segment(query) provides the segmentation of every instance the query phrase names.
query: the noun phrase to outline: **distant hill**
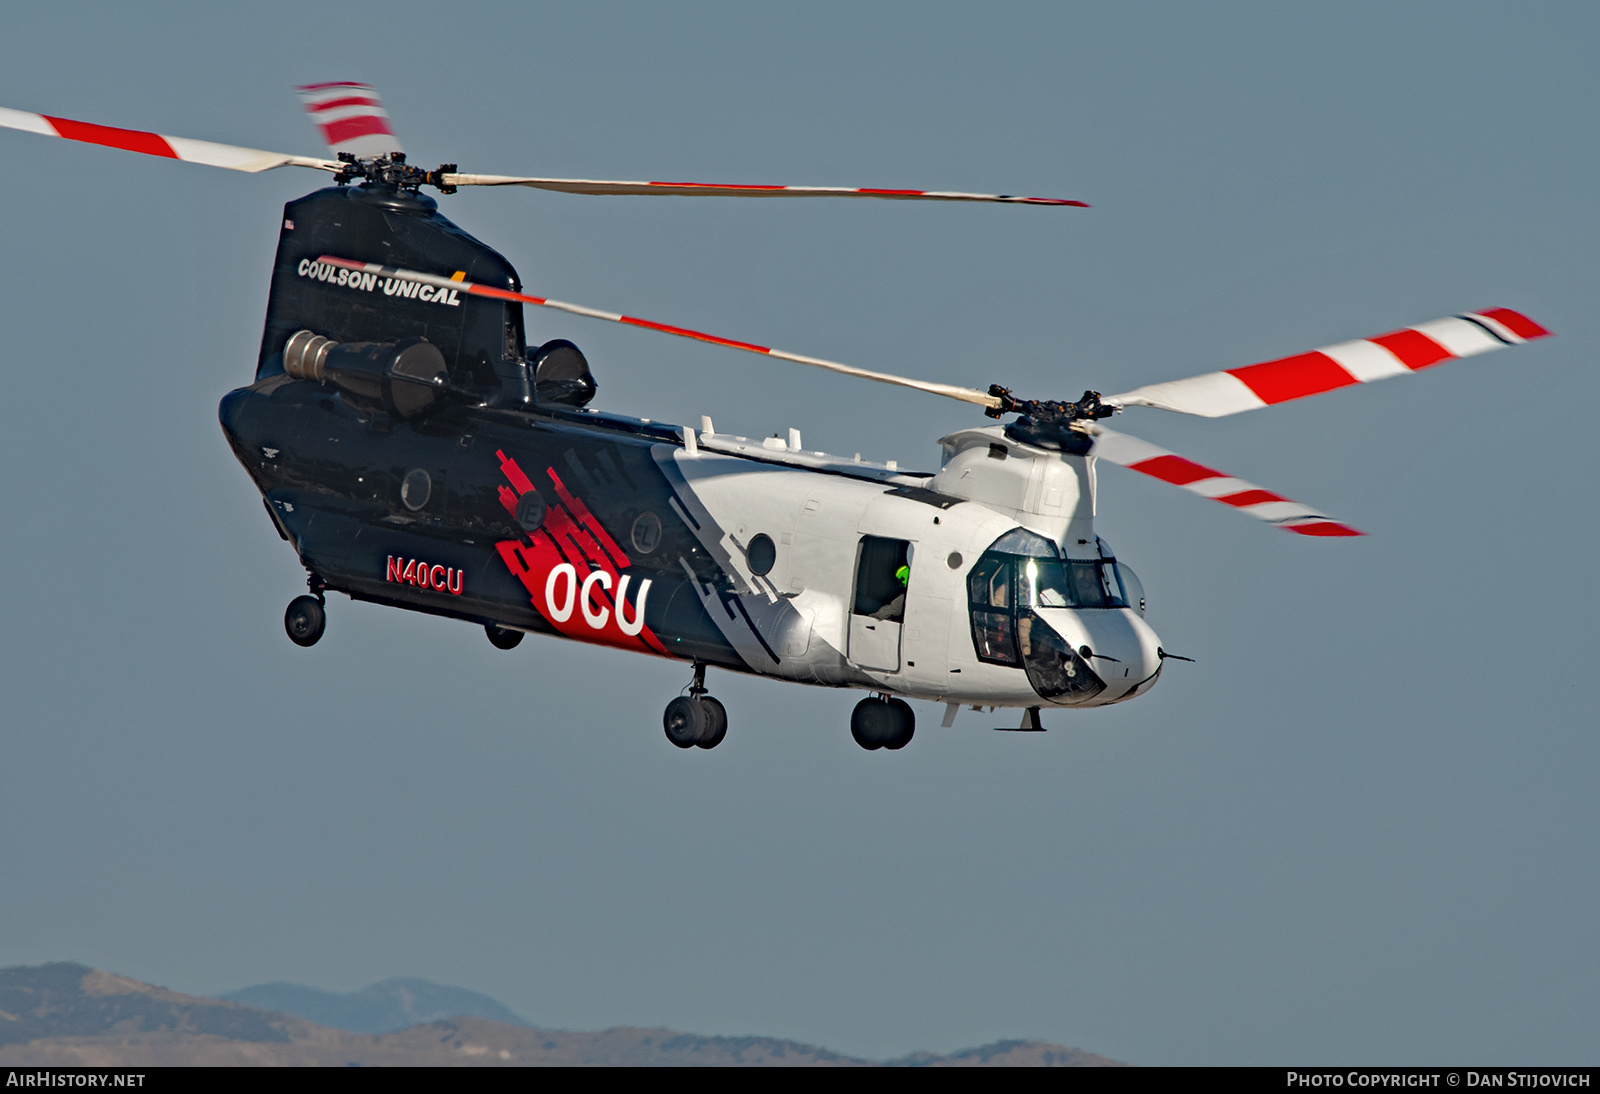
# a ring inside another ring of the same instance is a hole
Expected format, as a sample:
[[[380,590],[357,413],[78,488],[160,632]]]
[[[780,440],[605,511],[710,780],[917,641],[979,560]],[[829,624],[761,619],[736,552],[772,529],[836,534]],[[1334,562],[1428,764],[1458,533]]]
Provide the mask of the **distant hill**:
[[[429,1021],[403,1030],[374,1034],[349,1032],[236,1002],[190,996],[76,964],[56,963],[42,966],[0,969],[0,1067],[247,1065],[326,1066],[534,1066],[543,1065],[862,1066],[1118,1066],[1110,1059],[1043,1042],[1005,1041],[948,1055],[921,1053],[886,1062],[847,1057],[817,1047],[764,1037],[705,1037],[659,1029],[618,1028],[596,1033],[544,1031],[478,1016]],[[426,1011],[430,1000],[454,993],[507,1010],[488,997],[417,981],[390,981],[351,995],[381,1000],[399,997]]]
[[[476,1017],[522,1027],[531,1024],[491,997],[462,988],[448,987],[417,979],[389,979],[352,993],[335,993],[299,984],[279,982],[256,985],[225,994],[219,998],[254,1008],[290,1014],[327,1027],[354,1032],[378,1034],[407,1029],[430,1021],[458,1017]]]
[[[34,1041],[97,1037],[131,1038],[153,1034],[192,1036],[262,1044],[289,1044],[308,1024],[296,1019],[215,1000],[192,997],[72,963],[54,963],[36,967],[16,967],[0,970],[0,1053]]]

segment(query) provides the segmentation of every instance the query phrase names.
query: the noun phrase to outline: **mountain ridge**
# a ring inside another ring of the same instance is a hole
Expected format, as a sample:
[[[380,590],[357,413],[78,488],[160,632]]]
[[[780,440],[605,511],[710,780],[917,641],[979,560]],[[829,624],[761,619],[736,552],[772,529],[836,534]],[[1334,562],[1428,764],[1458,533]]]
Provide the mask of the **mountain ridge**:
[[[842,1066],[1123,1066],[1114,1061],[1084,1051],[1036,1041],[1000,1041],[950,1054],[919,1052],[885,1062],[852,1057],[815,1046],[769,1037],[709,1037],[663,1029],[622,1027],[596,1032],[551,1031],[474,1016],[454,1016],[384,1033],[357,1033],[321,1025],[288,1013],[270,1011],[233,1001],[192,996],[70,962],[0,969],[0,1067],[12,1066]],[[505,1010],[489,997],[419,981],[397,981],[476,997]]]
[[[377,1034],[394,1032],[438,1020],[461,1017],[477,1017],[532,1029],[532,1024],[492,997],[462,988],[441,985],[417,978],[390,978],[354,992],[338,993],[290,982],[262,983],[219,995],[220,999],[259,1009],[291,1014],[323,1026],[350,1032]]]

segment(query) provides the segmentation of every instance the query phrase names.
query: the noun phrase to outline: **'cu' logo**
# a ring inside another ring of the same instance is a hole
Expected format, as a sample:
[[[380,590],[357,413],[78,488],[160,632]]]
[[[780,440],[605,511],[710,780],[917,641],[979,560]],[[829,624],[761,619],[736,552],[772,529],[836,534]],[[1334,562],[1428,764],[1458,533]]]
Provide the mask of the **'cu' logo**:
[[[596,585],[607,591],[612,587],[612,576],[604,570],[591,571],[580,583],[574,566],[569,563],[560,563],[552,569],[546,580],[545,598],[551,619],[561,624],[570,619],[576,606],[580,608],[585,621],[592,629],[603,630],[607,624],[612,610],[604,604],[593,604],[593,592]],[[633,637],[639,635],[644,626],[645,606],[652,579],[644,579],[639,586],[634,618],[630,621],[624,614],[631,575],[623,575],[616,589],[616,624],[624,636]],[[557,601],[557,583],[564,584],[564,596]]]

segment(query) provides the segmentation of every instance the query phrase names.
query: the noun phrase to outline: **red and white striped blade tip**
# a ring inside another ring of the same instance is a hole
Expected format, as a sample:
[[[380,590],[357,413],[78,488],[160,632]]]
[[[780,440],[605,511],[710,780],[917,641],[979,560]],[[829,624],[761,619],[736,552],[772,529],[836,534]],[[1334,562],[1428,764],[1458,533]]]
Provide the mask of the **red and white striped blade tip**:
[[[446,183],[459,186],[521,186],[561,192],[594,195],[715,196],[748,197],[834,197],[1005,203],[1086,208],[1088,204],[1075,200],[959,192],[899,189],[698,183],[655,181],[618,181],[469,174],[445,175]]]
[[[108,126],[22,111],[0,108],[0,127],[8,128],[166,158],[253,173],[283,166],[301,166],[337,171],[340,165],[336,162],[315,157],[299,156]]]
[[[333,154],[350,153],[359,159],[383,156],[404,150],[391,129],[388,115],[376,90],[369,85],[352,82],[332,82],[297,87],[306,110],[322,132],[325,142]]]
[[[1510,309],[1498,308],[1427,322],[1373,338],[1351,341],[1280,359],[1143,387],[1104,400],[1114,406],[1147,406],[1206,417],[1219,417],[1306,397],[1347,386],[1404,375],[1454,359],[1471,356],[1549,336],[1550,332],[1529,318]]]
[[[1099,458],[1121,465],[1221,503],[1276,527],[1302,535],[1326,537],[1358,536],[1365,534],[1304,505],[1245,481],[1210,468],[1126,434],[1099,427],[1091,453]]]

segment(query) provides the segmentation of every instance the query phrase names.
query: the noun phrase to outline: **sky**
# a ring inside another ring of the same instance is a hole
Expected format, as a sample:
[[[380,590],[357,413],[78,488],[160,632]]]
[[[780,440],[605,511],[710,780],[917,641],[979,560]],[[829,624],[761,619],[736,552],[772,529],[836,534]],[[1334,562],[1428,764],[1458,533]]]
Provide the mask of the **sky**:
[[[705,1034],[782,1036],[872,1057],[1036,1037],[1143,1064],[1592,1063],[1600,1008],[1600,825],[1593,445],[1600,10],[1588,4],[428,4],[24,5],[0,41],[0,106],[289,152],[322,152],[292,86],[348,78],[378,85],[413,161],[484,173],[951,189],[1077,198],[1093,208],[597,197],[495,190],[441,198],[446,215],[508,256],[531,292],[921,378],[1065,399],[1261,361],[1474,308],[1514,307],[1556,332],[1542,343],[1226,420],[1132,410],[1116,427],[1314,506],[1369,533],[1359,540],[1293,537],[1129,471],[1101,470],[1099,531],[1144,580],[1151,622],[1178,663],[1146,698],[1100,711],[1045,713],[1045,735],[994,734],[995,719],[916,703],[920,731],[905,751],[863,753],[846,729],[855,695],[712,672],[731,730],[715,752],[671,748],[659,715],[688,677],[681,664],[539,637],[501,653],[474,627],[330,597],[327,637],[310,651],[289,644],[280,618],[305,579],[217,428],[217,401],[251,379],[281,204],[322,184],[308,171],[244,175],[2,131],[8,212],[0,218],[0,559],[8,577],[0,649],[0,966],[70,959],[201,995],[279,979],[340,991],[406,975],[483,991],[549,1028],[657,1025]],[[529,314],[530,340],[573,338],[595,368],[601,409],[759,436],[798,426],[807,446],[934,470],[938,436],[983,421],[965,405],[565,315]]]

